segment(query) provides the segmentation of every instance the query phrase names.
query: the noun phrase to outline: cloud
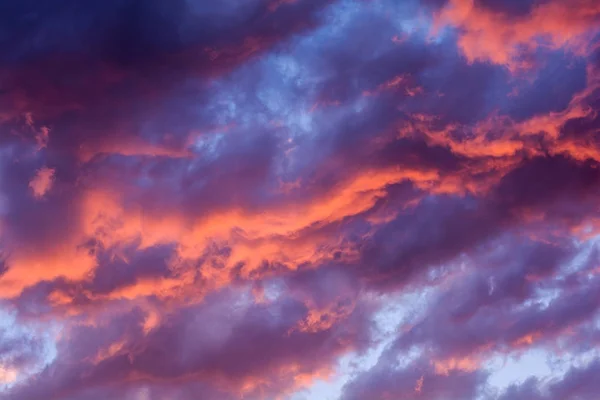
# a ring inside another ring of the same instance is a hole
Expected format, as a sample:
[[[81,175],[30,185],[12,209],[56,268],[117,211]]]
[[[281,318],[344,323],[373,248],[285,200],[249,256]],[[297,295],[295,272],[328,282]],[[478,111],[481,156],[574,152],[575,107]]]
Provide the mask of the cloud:
[[[564,398],[584,398],[593,396],[597,387],[593,377],[598,368],[598,362],[592,362],[584,367],[573,367],[565,374],[564,379],[551,381],[545,384],[533,378],[526,381],[520,385],[513,385],[502,394],[501,399],[523,399],[527,398],[532,399],[547,399],[554,398],[553,396]]]
[[[371,371],[345,387],[341,399],[383,398],[411,399],[421,397],[435,399],[442,399],[452,396],[459,396],[465,398],[474,398],[477,392],[477,387],[485,377],[475,372],[468,372],[456,370],[445,374],[438,374],[426,365],[410,365],[406,368],[396,368],[392,365],[385,367],[378,364],[376,368],[381,368],[383,373],[379,374],[375,371]],[[414,391],[415,384],[420,390]]]
[[[115,0],[86,4],[64,0],[50,7],[35,1],[8,1],[0,5],[0,206],[0,305],[13,319],[0,320],[0,399],[193,399],[283,399],[310,396],[346,399],[426,398],[430,399],[527,398],[538,399],[590,397],[595,364],[583,362],[597,344],[598,276],[599,125],[598,8],[594,2],[458,0],[364,1],[254,0],[243,3],[177,0],[167,7],[160,1]],[[550,358],[561,355],[580,362],[547,376],[494,387],[500,362],[534,351]],[[407,293],[420,293],[411,306],[397,300]]]
[[[45,196],[47,192],[49,192],[54,182],[53,182],[55,170],[43,167],[45,168],[38,170],[34,178],[29,182],[29,186],[33,193],[34,197],[41,198]]]
[[[579,1],[574,8],[572,3],[563,1],[537,2],[522,2],[520,6],[515,6],[516,2],[509,2],[461,0],[453,0],[448,2],[440,12],[437,21],[438,26],[451,25],[460,29],[458,43],[468,61],[483,60],[505,65],[514,70],[531,67],[532,61],[527,57],[534,51],[541,47],[548,47],[552,49],[568,48],[576,53],[585,52],[589,41],[596,31],[594,27],[597,22],[600,11],[595,2],[586,0]]]
[[[254,393],[279,393],[306,384],[299,377],[305,375],[309,382],[312,374],[320,374],[327,370],[333,358],[352,348],[361,349],[369,342],[367,328],[358,309],[324,330],[306,331],[292,328],[310,312],[303,304],[290,298],[280,300],[271,304],[253,304],[247,291],[228,290],[209,297],[203,304],[185,307],[164,316],[164,322],[145,334],[143,328],[144,315],[140,309],[102,313],[105,317],[92,323],[79,323],[64,331],[58,345],[58,361],[40,373],[31,385],[15,386],[6,398],[32,398],[43,392],[50,398],[57,398],[85,388],[100,388],[115,385],[134,386],[166,380],[178,380],[183,383],[203,382],[217,391],[227,390],[250,396]]]

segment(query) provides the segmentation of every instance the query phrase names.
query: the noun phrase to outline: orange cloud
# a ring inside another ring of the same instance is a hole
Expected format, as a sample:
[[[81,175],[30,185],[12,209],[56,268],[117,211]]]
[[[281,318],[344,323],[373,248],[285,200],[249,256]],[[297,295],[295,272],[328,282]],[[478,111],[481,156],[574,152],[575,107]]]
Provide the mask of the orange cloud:
[[[160,314],[157,311],[153,310],[149,310],[147,315],[144,321],[143,327],[144,333],[148,334],[150,332],[160,324],[161,318]]]
[[[313,371],[303,371],[302,365],[296,364],[291,364],[285,366],[278,371],[278,375],[283,376],[292,376],[292,384],[275,398],[278,400],[284,400],[289,398],[294,393],[300,390],[310,387],[315,381],[319,380],[328,381],[334,376],[334,369],[330,366],[326,366]]]
[[[418,380],[417,381],[415,387],[415,392],[419,394],[422,392],[424,381],[424,376],[420,376],[422,377]]]
[[[329,193],[304,204],[288,204],[252,213],[236,207],[193,220],[186,215],[170,211],[160,214],[150,214],[136,208],[127,208],[122,204],[121,195],[110,190],[96,190],[88,192],[84,197],[82,219],[84,237],[95,237],[106,249],[138,243],[140,249],[156,245],[172,243],[177,244],[178,259],[172,261],[175,269],[185,265],[186,260],[194,260],[204,255],[207,246],[216,241],[234,245],[226,260],[227,268],[218,270],[207,268],[202,270],[203,277],[220,287],[229,282],[228,272],[236,265],[243,263],[242,276],[248,277],[266,260],[277,261],[292,268],[300,264],[330,257],[340,248],[336,237],[330,238],[328,243],[298,240],[301,231],[317,224],[329,224],[369,210],[385,192],[387,185],[407,180],[429,186],[439,178],[434,171],[429,172],[392,168],[363,172],[334,187]],[[140,292],[145,294],[152,284],[146,282],[127,289],[127,297]]]
[[[526,335],[518,339],[513,342],[513,346],[517,347],[526,346],[530,346],[543,337],[543,334],[540,332],[535,332]]]
[[[34,177],[29,183],[29,187],[30,187],[33,193],[34,197],[39,199],[44,197],[51,189],[54,182],[55,170],[51,168],[44,167],[39,169]]]
[[[49,280],[59,277],[75,280],[85,280],[97,265],[96,257],[84,249],[79,248],[76,243],[69,241],[46,252],[38,253],[32,253],[22,249],[17,249],[10,257],[10,267],[0,278],[0,298],[11,298],[21,293],[23,289],[40,281]]]
[[[530,50],[545,46],[555,49],[568,48],[575,52],[584,52],[589,42],[589,31],[598,27],[597,22],[600,15],[600,4],[593,0],[585,0],[553,1],[537,5],[527,17],[509,17],[475,5],[474,0],[451,0],[436,17],[434,33],[442,27],[450,25],[460,29],[459,47],[469,61],[487,61],[507,66],[514,70],[530,66],[527,62],[522,60],[523,49]]]
[[[333,223],[369,210],[386,192],[386,186],[407,180],[429,187],[439,180],[437,172],[392,168],[377,170],[367,170],[338,184],[328,193],[302,204],[290,203],[266,210],[251,212],[238,208],[229,209],[194,220],[183,214],[171,211],[153,214],[144,212],[137,207],[125,207],[122,195],[109,189],[96,189],[85,192],[75,210],[80,210],[80,224],[74,226],[69,237],[45,250],[16,247],[10,257],[9,269],[0,277],[1,298],[10,298],[18,295],[25,288],[41,281],[62,277],[76,282],[89,279],[98,262],[95,254],[80,245],[93,239],[102,247],[116,253],[125,246],[136,246],[141,249],[163,244],[176,244],[176,257],[169,261],[171,269],[178,272],[170,279],[145,279],[117,290],[107,297],[114,299],[133,299],[146,296],[173,297],[190,291],[196,278],[193,262],[203,256],[208,246],[216,241],[231,245],[231,253],[223,260],[225,268],[204,268],[199,272],[207,284],[207,290],[223,287],[231,281],[233,268],[242,263],[241,277],[253,279],[264,261],[278,262],[293,270],[298,266],[341,257],[348,260],[358,257],[356,249],[346,248],[335,235],[304,237],[300,232],[316,225]],[[46,192],[53,172],[41,169],[42,183],[32,184],[39,195]],[[51,300],[54,305],[65,305],[69,303],[69,295],[53,292]]]
[[[36,136],[35,138],[38,146],[38,149],[43,149],[47,147],[49,140],[49,134],[50,130],[46,127],[42,127],[39,132]]]
[[[345,305],[333,305],[324,309],[310,309],[306,318],[299,323],[296,329],[302,332],[308,332],[313,333],[329,329],[350,315],[354,309],[354,304],[349,304]]]
[[[466,357],[462,358],[452,358],[444,360],[434,361],[433,363],[436,374],[440,375],[449,376],[451,372],[456,370],[466,372],[471,372],[476,371],[479,367],[479,362],[472,358]]]
[[[105,360],[112,358],[124,351],[127,343],[124,339],[119,341],[111,344],[106,348],[100,349],[91,361],[95,364],[98,364]]]
[[[0,384],[1,384],[5,385],[13,383],[17,380],[19,376],[19,372],[17,369],[0,365]]]

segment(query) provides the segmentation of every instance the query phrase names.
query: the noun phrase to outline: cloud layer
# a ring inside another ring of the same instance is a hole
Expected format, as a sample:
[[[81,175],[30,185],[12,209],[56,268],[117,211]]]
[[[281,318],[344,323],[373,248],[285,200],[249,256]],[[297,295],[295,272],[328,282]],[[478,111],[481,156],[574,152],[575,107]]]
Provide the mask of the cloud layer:
[[[545,400],[594,399],[598,390],[600,327],[600,259],[596,245],[600,227],[600,6],[594,0],[406,0],[296,0],[206,1],[110,0],[101,2],[10,0],[0,4],[0,359],[0,400],[14,400],[311,399]]]

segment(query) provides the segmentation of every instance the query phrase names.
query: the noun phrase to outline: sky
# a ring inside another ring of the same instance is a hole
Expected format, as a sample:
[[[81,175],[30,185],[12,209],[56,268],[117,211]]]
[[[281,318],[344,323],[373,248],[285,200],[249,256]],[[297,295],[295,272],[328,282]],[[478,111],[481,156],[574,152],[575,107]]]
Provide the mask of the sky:
[[[600,392],[600,103],[600,2],[591,0],[5,0],[0,2],[0,400],[595,400]]]

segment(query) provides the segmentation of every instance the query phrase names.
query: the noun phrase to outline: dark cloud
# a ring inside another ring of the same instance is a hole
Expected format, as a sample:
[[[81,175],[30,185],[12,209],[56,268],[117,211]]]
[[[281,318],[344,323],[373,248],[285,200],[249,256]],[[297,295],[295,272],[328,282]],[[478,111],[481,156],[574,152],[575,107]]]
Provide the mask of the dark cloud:
[[[555,157],[538,157],[526,161],[505,176],[495,189],[494,198],[501,206],[511,210],[551,209],[555,212],[560,211],[560,206],[574,198],[579,202],[583,204],[597,196],[596,185],[600,176],[597,161],[589,160],[581,163],[564,156]],[[558,217],[564,215],[568,217],[572,210],[566,209],[560,214],[553,216]]]
[[[539,56],[545,65],[534,73],[534,77],[526,76],[522,78],[526,81],[519,85],[515,85],[516,90],[507,97],[506,104],[501,111],[520,121],[528,119],[537,114],[546,114],[550,112],[559,112],[566,109],[574,95],[586,88],[586,63],[582,60],[574,60],[564,54],[554,54],[550,56]]]
[[[493,11],[509,15],[513,17],[518,17],[530,14],[535,7],[544,3],[544,0],[526,0],[522,1],[516,0],[501,1],[495,0],[476,0],[474,5]]]
[[[165,7],[162,3],[117,0],[98,4],[82,4],[65,0],[51,8],[32,2],[8,4],[2,18],[8,21],[3,27],[7,47],[0,102],[5,105],[5,113],[15,120],[29,112],[41,125],[47,125],[52,131],[48,147],[65,157],[65,151],[89,153],[119,151],[133,152],[138,147],[158,146],[175,152],[184,150],[185,140],[165,139],[164,134],[186,136],[193,127],[188,124],[202,124],[203,120],[184,110],[186,102],[197,102],[207,95],[203,83],[207,78],[220,75],[298,32],[318,25],[318,15],[328,2],[299,1],[275,7],[269,2],[253,2],[244,7],[235,8],[225,3],[221,6],[207,8],[182,0]]]

